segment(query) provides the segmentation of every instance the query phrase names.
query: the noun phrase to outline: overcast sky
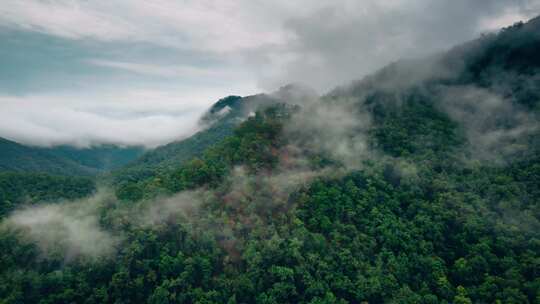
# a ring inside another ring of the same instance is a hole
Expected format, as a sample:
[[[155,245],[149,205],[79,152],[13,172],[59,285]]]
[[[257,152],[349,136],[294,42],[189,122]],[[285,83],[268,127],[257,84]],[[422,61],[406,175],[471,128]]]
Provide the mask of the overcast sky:
[[[291,82],[300,82],[313,87],[322,93],[337,85],[359,78],[399,58],[416,57],[439,51],[520,20],[526,20],[540,13],[540,0],[390,0],[386,1],[370,0],[230,0],[177,0],[1,0],[0,11],[0,136],[23,143],[46,146],[61,144],[84,146],[106,143],[154,146],[188,135],[195,131],[197,118],[206,108],[218,99],[228,95],[245,95],[270,91]]]

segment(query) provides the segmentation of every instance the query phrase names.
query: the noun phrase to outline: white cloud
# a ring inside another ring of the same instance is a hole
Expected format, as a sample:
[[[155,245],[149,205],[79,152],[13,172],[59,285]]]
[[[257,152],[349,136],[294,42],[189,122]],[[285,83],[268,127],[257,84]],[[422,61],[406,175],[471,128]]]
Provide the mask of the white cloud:
[[[101,143],[114,143],[124,145],[142,145],[153,147],[190,135],[196,131],[199,116],[211,103],[219,98],[222,93],[208,91],[203,94],[199,92],[191,95],[187,93],[149,90],[138,90],[104,94],[83,97],[66,95],[41,95],[20,97],[0,96],[0,104],[2,108],[0,115],[0,134],[4,137],[26,144],[45,146],[64,144],[71,144],[83,147]]]
[[[25,1],[13,0],[5,0],[0,7],[0,22],[5,25],[23,28],[74,39],[90,38],[107,41],[143,41],[186,48],[203,49],[211,49],[217,51],[228,51],[254,47],[270,43],[278,43],[283,41],[283,33],[268,25],[274,22],[269,18],[265,18],[260,8],[269,6],[251,4],[247,1],[221,1],[211,0],[199,1],[129,0],[109,1],[105,0],[85,1],[61,0],[46,1],[32,0]]]
[[[463,41],[477,37],[481,33],[540,13],[540,0],[433,1],[427,0],[358,1],[354,0],[278,0],[274,1],[248,0],[225,1],[219,0],[115,0],[78,1],[74,0],[2,0],[0,7],[0,28],[41,34],[45,37],[55,37],[54,44],[42,52],[21,52],[32,57],[28,65],[16,53],[18,48],[30,49],[49,42],[38,35],[37,44],[26,44],[14,39],[9,47],[0,48],[6,67],[0,71],[0,78],[22,97],[0,92],[0,135],[22,142],[43,145],[66,143],[85,145],[96,143],[143,144],[153,146],[192,133],[198,117],[210,103],[229,94],[246,95],[262,90],[271,91],[287,83],[300,82],[314,87],[322,92],[349,81],[360,78],[398,58],[421,56],[448,48]],[[21,70],[10,62],[26,65]],[[35,91],[22,91],[18,88],[30,88]]]
[[[69,38],[98,38],[108,40],[122,38],[120,37],[129,38],[137,34],[137,30],[133,25],[126,22],[120,17],[97,10],[90,6],[88,2],[66,1],[28,1],[6,0],[0,8],[0,16],[3,24],[21,27],[25,29],[38,31]]]
[[[0,223],[0,229],[14,229],[20,232],[18,236],[35,243],[46,256],[53,256],[61,252],[67,261],[80,256],[91,258],[104,258],[112,255],[120,241],[118,237],[103,229],[99,223],[99,209],[111,195],[102,191],[91,197],[61,204],[42,204],[17,210]]]
[[[209,68],[202,68],[185,65],[184,66],[178,65],[167,65],[169,66],[132,62],[127,62],[96,59],[90,59],[88,63],[99,66],[123,70],[144,75],[156,76],[169,78],[182,77],[198,78],[201,77],[223,77],[226,75],[230,75],[237,71],[229,71],[220,69],[215,67]]]

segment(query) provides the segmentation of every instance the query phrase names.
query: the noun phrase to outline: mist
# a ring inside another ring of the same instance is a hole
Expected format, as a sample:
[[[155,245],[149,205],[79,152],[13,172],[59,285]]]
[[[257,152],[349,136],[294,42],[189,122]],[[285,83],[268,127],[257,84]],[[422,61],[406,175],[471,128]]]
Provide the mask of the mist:
[[[111,257],[116,250],[116,246],[120,243],[121,237],[104,229],[100,224],[100,210],[106,204],[111,203],[111,195],[105,191],[101,191],[91,197],[70,202],[61,202],[53,204],[39,204],[35,206],[29,206],[15,211],[0,223],[2,230],[12,232],[24,241],[33,243],[37,245],[44,257],[62,256],[68,262],[80,257],[88,258],[92,260]]]
[[[16,236],[21,242],[34,244],[39,251],[42,259],[59,259],[67,263],[105,259],[115,259],[122,247],[127,244],[131,230],[163,231],[172,225],[180,225],[190,228],[190,233],[201,231],[214,234],[236,260],[242,247],[241,241],[242,229],[266,229],[270,218],[293,207],[289,200],[290,195],[316,178],[329,174],[328,169],[312,169],[302,153],[292,146],[286,146],[281,153],[280,163],[275,169],[254,174],[242,166],[231,168],[231,173],[220,186],[214,189],[205,186],[172,194],[162,194],[136,202],[119,200],[111,189],[101,187],[93,196],[72,201],[38,202],[18,208],[1,221],[0,226],[1,232]],[[222,220],[234,215],[234,221]]]
[[[373,147],[372,130],[377,127],[367,99],[372,92],[389,92],[394,98],[379,101],[400,108],[402,95],[413,88],[432,90],[431,82],[452,82],[462,73],[463,62],[446,61],[443,53],[433,54],[464,40],[495,29],[502,20],[520,20],[531,15],[536,7],[535,1],[514,3],[493,1],[472,5],[464,1],[432,4],[427,1],[380,4],[370,0],[361,4],[348,1],[338,1],[330,5],[306,4],[304,14],[293,14],[288,6],[284,18],[278,20],[280,37],[263,42],[247,39],[245,44],[228,47],[219,44],[220,53],[228,64],[243,64],[256,85],[246,84],[243,77],[231,90],[256,87],[273,93],[247,97],[251,106],[245,111],[252,112],[273,103],[282,102],[300,107],[286,123],[282,134],[288,144],[278,151],[279,165],[271,170],[253,173],[241,166],[231,168],[231,173],[217,190],[206,187],[162,196],[129,205],[119,201],[111,191],[102,190],[92,197],[78,201],[30,206],[16,211],[3,221],[2,227],[35,244],[46,257],[61,253],[68,261],[80,257],[98,258],[114,256],[126,237],[126,226],[144,229],[160,229],[174,222],[188,223],[212,231],[228,240],[237,239],[241,232],[234,221],[249,229],[255,229],[275,213],[290,209],[289,196],[317,178],[335,176],[358,169],[368,160],[392,164],[400,178],[412,180],[417,178],[418,168],[405,158],[394,158]],[[30,145],[51,146],[63,144],[87,147],[99,144],[142,145],[151,148],[189,136],[204,127],[198,124],[201,114],[229,82],[194,84],[188,94],[182,93],[169,82],[157,90],[132,90],[128,88],[146,80],[153,84],[158,80],[175,81],[192,72],[200,78],[215,77],[220,79],[228,76],[215,54],[205,53],[205,61],[168,68],[166,59],[158,65],[109,59],[81,58],[85,65],[115,70],[114,80],[123,80],[118,96],[109,86],[106,93],[82,97],[72,92],[68,94],[1,95],[0,102],[3,106],[0,135]],[[540,127],[537,117],[504,93],[507,88],[496,84],[509,81],[495,78],[491,87],[468,85],[435,85],[436,106],[465,132],[468,157],[487,163],[496,163],[527,150],[529,136]],[[88,35],[97,40],[123,41],[124,33],[105,39],[101,33],[73,32],[67,33],[43,26],[41,34],[60,36],[60,45],[71,39],[84,39]],[[328,160],[332,165],[323,169],[312,162],[314,158]],[[224,214],[236,214],[233,223],[218,222]],[[196,39],[197,51],[205,50],[204,36]],[[31,30],[41,23],[24,14]],[[158,42],[143,34],[146,43],[155,43],[163,47],[163,35]],[[215,211],[204,209],[217,202],[222,203]],[[99,216],[107,211],[107,229]],[[218,120],[229,111],[225,107],[214,119]],[[10,18],[3,26],[21,25]],[[204,219],[202,212],[212,212],[213,219]],[[410,58],[395,62],[380,70],[383,65],[401,58]],[[193,49],[182,55],[197,57]],[[211,74],[213,63],[221,68]],[[200,92],[211,90],[198,96],[192,88]],[[336,85],[343,85],[321,96]],[[524,79],[533,85],[538,80]],[[130,54],[135,60],[141,54]],[[463,21],[456,24],[456,15]],[[427,59],[416,59],[428,55]]]
[[[453,120],[457,121],[466,133],[469,151],[469,155],[472,159],[497,163],[505,163],[510,157],[515,156],[519,153],[526,153],[529,148],[529,137],[539,130],[540,123],[535,115],[523,107],[489,90],[472,86],[441,87],[442,100],[440,105],[443,109]]]
[[[339,85],[361,78],[376,71],[391,62],[403,59],[419,58],[440,52],[464,41],[476,38],[481,34],[495,31],[504,26],[533,17],[540,7],[540,1],[508,1],[491,0],[472,3],[468,1],[435,2],[431,1],[395,1],[384,3],[377,1],[354,1],[340,0],[320,6],[299,16],[293,16],[284,22],[285,29],[289,31],[292,38],[287,46],[276,48],[266,53],[258,53],[252,56],[260,63],[272,64],[272,69],[265,69],[260,72],[259,83],[264,88],[274,88],[285,83],[301,81],[317,89],[322,94]]]
[[[361,162],[369,158],[372,152],[368,146],[368,137],[367,133],[372,126],[372,119],[370,113],[354,98],[344,98],[334,99],[318,99],[309,104],[305,104],[286,127],[284,135],[291,138],[292,143],[304,150],[304,152],[326,156],[343,163],[346,168],[358,167]]]
[[[160,229],[173,222],[181,222],[188,223],[188,216],[195,214],[202,202],[202,196],[203,192],[197,191],[192,192],[188,191],[169,196],[157,198],[136,203],[125,204],[119,201],[111,190],[103,188],[90,197],[73,201],[61,201],[50,203],[38,203],[17,209],[6,217],[0,224],[0,228],[3,233],[10,233],[16,236],[23,242],[28,242],[36,245],[41,254],[41,258],[55,259],[59,258],[67,263],[84,260],[95,261],[102,259],[114,259],[119,249],[123,245],[127,238],[128,227],[136,227],[140,229]]]

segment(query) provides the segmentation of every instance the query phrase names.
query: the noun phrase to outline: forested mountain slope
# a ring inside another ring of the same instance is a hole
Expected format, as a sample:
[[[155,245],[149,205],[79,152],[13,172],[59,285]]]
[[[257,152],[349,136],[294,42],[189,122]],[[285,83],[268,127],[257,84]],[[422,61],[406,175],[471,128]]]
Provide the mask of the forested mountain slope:
[[[238,96],[229,96],[217,102],[200,121],[200,125],[204,129],[185,139],[158,147],[146,153],[137,159],[112,173],[115,180],[120,183],[127,180],[140,180],[154,175],[157,170],[166,170],[171,167],[180,166],[182,162],[190,159],[202,153],[205,149],[232,134],[232,130],[241,120],[235,119],[244,113],[241,109],[242,98]]]
[[[32,204],[55,201],[81,198],[91,195],[95,190],[95,185],[91,178],[87,177],[75,177],[57,176],[40,173],[27,173],[5,172],[0,174],[0,218],[16,208],[20,208],[24,204]]]
[[[92,175],[121,166],[134,159],[142,153],[143,149],[139,147],[133,147],[101,146],[89,148],[77,148],[66,146],[61,146],[46,148],[25,146],[0,137],[0,171],[44,173],[60,175],[68,175],[72,176],[81,175]]]
[[[145,149],[142,147],[121,147],[113,145],[101,145],[87,148],[77,148],[70,146],[59,146],[47,149],[47,152],[66,159],[69,159],[82,165],[96,170],[100,172],[113,170],[124,166],[128,163],[136,159],[144,153]]]
[[[0,235],[0,299],[6,303],[418,303],[538,303],[540,299],[540,234],[539,81],[540,25],[537,18],[526,24],[518,24],[430,58],[397,62],[364,79],[335,90],[321,98],[280,98],[248,115],[226,137],[172,168],[149,167],[151,174],[125,181],[86,199],[18,210],[3,218]]]
[[[231,135],[236,127],[249,116],[254,114],[255,110],[281,102],[286,102],[291,99],[300,100],[315,97],[315,93],[304,87],[296,84],[291,84],[281,88],[277,91],[270,94],[261,94],[243,97],[237,96],[229,96],[219,100],[202,116],[199,122],[201,130],[188,138],[161,146],[149,151],[137,159],[123,167],[112,172],[113,179],[116,184],[122,184],[128,181],[139,181],[154,176],[159,172],[173,170],[179,168],[184,162],[202,154],[205,150]]]
[[[63,158],[47,152],[40,148],[27,147],[11,141],[2,138],[0,141],[0,169],[3,171],[30,172],[48,172],[52,174],[83,175],[93,174],[96,170],[82,165],[72,160]]]

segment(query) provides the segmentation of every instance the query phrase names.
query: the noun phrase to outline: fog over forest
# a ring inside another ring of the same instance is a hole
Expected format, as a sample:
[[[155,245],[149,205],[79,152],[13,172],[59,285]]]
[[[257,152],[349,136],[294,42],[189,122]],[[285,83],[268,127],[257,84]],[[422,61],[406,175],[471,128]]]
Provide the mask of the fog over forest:
[[[539,303],[540,295],[540,2],[533,0],[467,2],[399,1],[309,1],[285,2],[233,1],[227,4],[215,1],[8,1],[0,7],[1,55],[0,110],[0,303]]]

